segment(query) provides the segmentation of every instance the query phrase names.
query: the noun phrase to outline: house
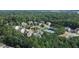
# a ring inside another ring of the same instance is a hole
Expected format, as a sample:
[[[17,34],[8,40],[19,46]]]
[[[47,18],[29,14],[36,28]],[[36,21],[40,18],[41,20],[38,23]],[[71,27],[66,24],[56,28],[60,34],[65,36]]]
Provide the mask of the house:
[[[27,37],[31,37],[33,33],[34,32],[30,29],[29,29],[26,34],[27,34]]]
[[[23,22],[20,24],[24,27],[28,26],[27,25],[27,23]]]
[[[65,27],[65,29],[67,32],[71,32],[71,28],[69,27]]]
[[[76,28],[75,30],[78,35],[79,33],[79,28]]]
[[[44,23],[39,23],[39,27],[40,26]]]
[[[69,38],[69,34],[68,36],[69,33],[66,31],[62,34],[58,36],[61,37]]]
[[[35,20],[34,25],[38,25],[38,21],[37,23]]]
[[[22,27],[18,26],[13,27],[16,29],[14,30],[18,30]]]
[[[50,27],[51,26],[51,22],[47,22],[46,24]]]
[[[24,28],[22,28],[21,30],[21,34],[22,32],[24,34],[26,29]]]
[[[28,21],[29,26],[30,25],[33,25],[33,21]]]

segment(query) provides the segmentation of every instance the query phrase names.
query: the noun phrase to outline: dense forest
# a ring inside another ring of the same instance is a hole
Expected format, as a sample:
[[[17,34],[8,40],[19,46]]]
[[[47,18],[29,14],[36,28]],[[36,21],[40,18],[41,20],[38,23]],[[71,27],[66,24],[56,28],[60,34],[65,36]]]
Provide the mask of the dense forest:
[[[35,11],[29,10],[1,10],[0,13],[0,42],[12,47],[19,48],[78,48],[79,46],[79,39],[78,35],[77,37],[74,37],[69,38],[61,37],[57,36],[60,35],[64,33],[65,31],[65,27],[69,27],[73,29],[78,28],[79,28],[79,14],[77,12],[79,11],[54,11],[48,10],[50,11],[38,10],[40,11],[34,10]],[[28,37],[24,34],[20,33],[22,32],[17,31],[12,27],[16,25],[21,25],[22,22],[28,23],[26,22],[31,21],[40,23],[42,21],[46,22],[44,23],[49,22],[51,22],[51,27],[56,28],[54,29],[55,33],[50,33],[44,32],[44,33],[41,38],[33,36],[29,37]]]

